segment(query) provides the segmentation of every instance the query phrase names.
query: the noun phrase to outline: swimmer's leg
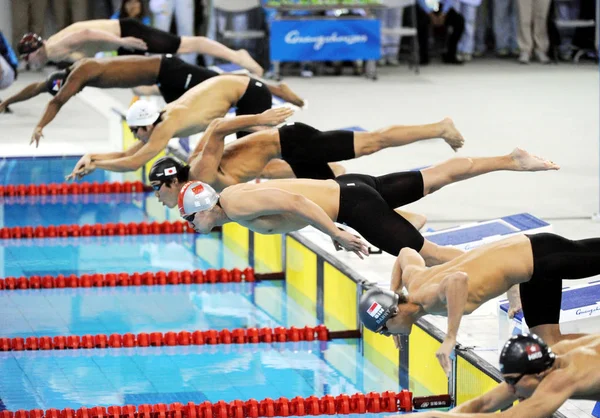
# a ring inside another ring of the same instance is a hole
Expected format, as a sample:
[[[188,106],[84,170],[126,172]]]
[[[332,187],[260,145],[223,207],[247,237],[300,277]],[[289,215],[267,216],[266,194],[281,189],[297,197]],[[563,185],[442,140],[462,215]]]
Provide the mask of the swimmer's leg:
[[[328,163],[328,165],[336,177],[346,174],[346,169],[343,165],[336,163]]]
[[[427,266],[431,266],[441,264],[450,261],[455,258],[463,254],[465,252],[457,248],[452,247],[448,246],[441,246],[425,239],[422,247],[419,252],[419,253],[424,259],[427,265]]]
[[[267,87],[272,94],[281,98],[282,99],[299,107],[304,107],[304,100],[291,90],[288,85],[284,83],[274,84],[275,85],[265,83]]]
[[[454,158],[428,168],[421,170],[423,178],[424,192],[424,196],[434,192],[449,184],[464,180],[484,174],[496,171],[535,171],[558,170],[559,166],[551,162],[532,155],[521,149],[517,148],[511,153],[505,156],[493,157],[471,158],[462,157]]]
[[[180,45],[177,51],[178,54],[193,53],[198,53],[205,54],[237,64],[255,74],[262,76],[264,70],[250,55],[245,49],[233,50],[220,43],[203,36],[182,36]]]
[[[395,212],[402,216],[418,230],[421,230],[424,226],[425,225],[427,220],[426,216],[419,214],[409,212],[398,209],[395,209]]]
[[[394,147],[406,145],[419,141],[437,138],[442,138],[455,150],[463,146],[464,140],[461,134],[455,127],[453,122],[449,117],[440,122],[426,125],[396,125],[370,132],[354,132],[354,149],[356,158],[376,152],[389,147]]]

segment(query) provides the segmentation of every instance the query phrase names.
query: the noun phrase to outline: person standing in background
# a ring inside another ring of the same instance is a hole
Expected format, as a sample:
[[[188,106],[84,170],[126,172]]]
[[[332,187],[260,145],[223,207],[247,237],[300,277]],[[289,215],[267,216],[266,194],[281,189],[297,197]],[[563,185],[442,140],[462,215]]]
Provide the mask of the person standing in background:
[[[507,57],[513,54],[518,54],[517,33],[517,7],[514,0],[492,0],[493,16],[493,27],[495,42],[495,48],[497,56],[502,57]],[[523,0],[526,2],[537,1],[535,0]]]
[[[465,22],[463,17],[453,8],[454,0],[418,0],[417,15],[417,26],[419,42],[420,60],[421,65],[427,65],[429,62],[429,32],[430,24],[436,27],[444,26],[448,32],[446,47],[446,51],[442,58],[444,63],[451,64],[463,64],[457,58],[457,46],[459,41],[463,34]]]
[[[519,62],[523,64],[528,64],[531,58],[532,51],[536,57],[541,63],[545,64],[550,62],[548,56],[549,42],[547,21],[551,0],[517,0],[518,7],[519,21],[518,42],[520,51]]]
[[[150,7],[153,17],[153,26],[158,29],[169,32],[171,25],[174,11],[177,25],[177,34],[180,36],[194,36],[194,0],[150,0]],[[190,64],[196,65],[197,54],[190,53],[180,55],[181,59]]]
[[[382,35],[381,52],[381,57],[378,63],[382,66],[386,65],[399,65],[398,59],[401,37],[396,35]],[[384,9],[376,9],[376,17],[380,22],[382,28],[390,29],[394,29],[402,26],[403,11],[404,9],[400,7],[389,7]],[[386,1],[384,0],[382,4],[386,5]]]
[[[12,34],[13,48],[16,50],[20,40],[25,33],[30,32],[41,34],[44,32],[44,22],[49,0],[15,0],[11,2],[12,8]]]
[[[144,24],[150,26],[151,24],[151,20],[145,5],[142,0],[123,0],[121,5],[115,12],[111,17],[111,19],[119,19],[132,18],[136,19],[140,21]]]
[[[481,4],[481,0],[459,0],[456,5],[458,11],[463,17],[465,22],[464,31],[457,48],[458,52],[458,59],[466,62],[471,61],[474,50],[475,34],[477,19],[477,13],[478,9]]]
[[[88,0],[52,0],[54,14],[57,28],[56,29],[57,32],[63,29],[74,22],[84,21],[89,19]]]
[[[474,50],[473,55],[476,57],[480,57],[484,55],[488,48],[488,32],[492,27],[491,0],[482,0],[480,5],[477,9],[477,13],[475,26],[474,45]]]

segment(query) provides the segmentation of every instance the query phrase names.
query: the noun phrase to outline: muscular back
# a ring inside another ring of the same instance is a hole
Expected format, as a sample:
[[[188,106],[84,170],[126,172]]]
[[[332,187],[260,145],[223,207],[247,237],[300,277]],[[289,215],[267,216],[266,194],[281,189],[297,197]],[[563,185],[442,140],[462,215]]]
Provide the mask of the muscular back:
[[[106,88],[131,88],[143,85],[152,85],[156,83],[160,67],[161,57],[159,56],[146,57],[142,56],[124,56],[122,57],[117,57],[97,59],[89,59],[78,65],[78,68],[85,64],[86,68],[85,71],[88,77],[87,86]]]
[[[339,207],[339,186],[334,180],[315,180],[303,179],[285,180],[271,180],[265,183],[251,184],[241,184],[227,188],[221,195],[221,200],[227,212],[227,199],[243,201],[245,197],[245,192],[276,188],[294,194],[302,195],[322,208],[332,220],[336,220]],[[245,215],[242,219],[236,218],[235,214],[227,213],[231,219],[254,231],[266,234],[290,232],[307,226],[305,221],[290,213],[260,216],[254,217]]]
[[[439,283],[450,274],[456,272],[465,272],[468,276],[468,288],[469,294],[464,314],[469,314],[485,302],[504,293],[514,285],[529,280],[533,271],[533,260],[529,238],[524,235],[517,235],[503,240],[485,245],[470,251],[446,263],[419,271],[407,270],[408,274],[403,274],[403,282],[409,293],[416,293],[421,287]],[[431,313],[444,314],[445,307],[440,307],[440,312],[429,312]]]
[[[245,92],[249,81],[249,76],[221,75],[209,79],[192,88],[177,100],[167,105],[165,109],[167,116],[176,118],[178,129],[176,136],[188,136],[205,130],[210,122],[216,118],[225,116],[229,109],[235,105]]]
[[[573,380],[577,382],[577,389],[572,398],[579,399],[591,399],[600,400],[600,335],[590,335],[576,340],[566,341],[556,344],[552,348],[559,356],[562,366],[573,376]]]
[[[74,33],[87,29],[98,30],[108,32],[116,36],[120,36],[120,25],[119,20],[99,19],[101,20],[92,20],[77,22],[72,24],[50,37],[47,42],[51,45],[56,42],[57,42]]]

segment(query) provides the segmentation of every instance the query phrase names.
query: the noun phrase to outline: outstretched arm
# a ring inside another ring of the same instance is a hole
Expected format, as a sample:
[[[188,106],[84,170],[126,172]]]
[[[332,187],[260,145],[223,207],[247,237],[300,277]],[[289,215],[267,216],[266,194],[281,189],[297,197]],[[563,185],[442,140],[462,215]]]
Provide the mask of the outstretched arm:
[[[326,234],[339,243],[347,250],[360,254],[368,254],[367,248],[364,242],[350,233],[338,229],[327,213],[318,205],[301,195],[274,188],[248,189],[235,190],[223,193],[221,203],[229,218],[235,221],[252,220],[263,216],[288,214],[302,219],[305,223],[314,227]]]
[[[24,88],[20,91],[4,100],[0,104],[0,113],[5,112],[7,107],[12,104],[28,100],[42,93],[46,90],[45,86],[45,82],[39,82],[37,83],[33,83]]]
[[[513,404],[518,398],[506,383],[502,382],[495,388],[478,397],[468,401],[452,409],[450,412],[460,413],[475,412],[493,412],[507,408]]]
[[[45,111],[37,125],[40,130],[42,130],[54,119],[61,108],[65,104],[84,87],[85,80],[82,75],[81,71],[76,70],[67,77],[65,84],[61,87],[56,95],[47,104]]]
[[[43,130],[55,117],[63,105],[72,97],[82,89],[86,80],[83,77],[81,71],[76,70],[69,75],[65,84],[52,99],[48,103],[44,113],[34,130],[30,143],[35,142],[37,148],[40,138],[43,137]]]
[[[95,162],[106,160],[112,160],[122,158],[133,155],[141,149],[144,143],[139,141],[123,152],[115,152],[96,154],[86,154],[79,160],[70,174],[66,176],[66,180],[71,180],[80,179],[94,171],[96,167]]]
[[[122,47],[128,49],[146,51],[147,47],[146,43],[140,39],[132,37],[127,37],[123,38],[104,31],[92,29],[85,29],[71,34],[59,41],[62,50],[64,47],[65,52],[73,52],[86,46],[93,45],[94,49],[98,51],[106,51],[115,50]]]
[[[492,413],[433,412],[429,412],[418,414],[421,418],[490,418],[494,417],[503,418],[542,418],[550,416],[567,400],[576,392],[577,383],[572,377],[568,377],[568,372],[564,370],[561,370],[550,373],[540,384],[532,396],[507,410],[498,414]]]
[[[109,160],[99,160],[93,161],[94,167],[116,172],[125,172],[137,170],[166,148],[169,140],[176,133],[176,129],[172,128],[169,124],[163,122],[156,126],[148,142],[144,144],[132,155],[124,156],[120,158]]]
[[[463,315],[468,297],[468,277],[466,273],[462,272],[453,272],[444,278],[439,284],[429,285],[424,285],[412,295],[413,300],[424,308],[426,312],[435,313],[439,312],[441,303],[446,306],[448,319],[448,327],[445,339],[441,346],[436,353],[437,358],[447,375],[450,373],[451,369],[450,355],[456,343],[457,332]]]

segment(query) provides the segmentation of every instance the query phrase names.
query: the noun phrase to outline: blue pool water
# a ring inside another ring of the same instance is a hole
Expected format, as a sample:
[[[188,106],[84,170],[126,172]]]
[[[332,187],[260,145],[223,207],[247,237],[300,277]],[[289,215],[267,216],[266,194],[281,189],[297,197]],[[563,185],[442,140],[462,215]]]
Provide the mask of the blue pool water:
[[[388,377],[361,355],[361,340],[349,339],[329,342],[313,342],[204,346],[5,352],[0,353],[0,410],[71,408],[113,405],[242,400],[316,395],[399,390],[398,382]],[[287,294],[285,281],[251,283],[0,291],[0,337],[14,337],[154,332],[317,325],[316,318]],[[219,233],[203,236],[189,234],[13,240],[0,240],[0,277],[18,276],[159,271],[248,267],[248,260],[222,242]],[[125,195],[40,197],[5,199],[0,203],[0,219],[2,227],[120,222],[163,221],[165,209],[144,195]],[[27,160],[0,160],[4,184],[59,182],[78,159],[31,159]],[[105,181],[103,172],[96,172],[89,181]]]

